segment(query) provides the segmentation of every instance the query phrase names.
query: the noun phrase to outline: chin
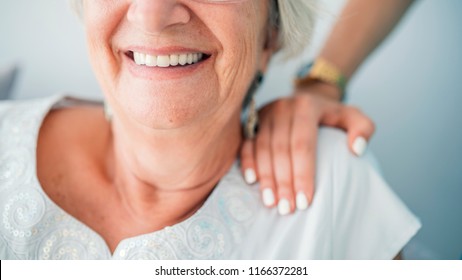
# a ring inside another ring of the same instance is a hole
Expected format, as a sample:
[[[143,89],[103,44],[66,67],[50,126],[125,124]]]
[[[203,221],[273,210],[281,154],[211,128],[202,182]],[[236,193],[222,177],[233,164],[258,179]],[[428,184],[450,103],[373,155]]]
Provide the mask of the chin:
[[[115,103],[113,108],[118,107],[121,114],[125,115],[129,119],[144,126],[155,129],[171,129],[184,127],[197,122],[204,120],[213,113],[223,100],[219,95],[218,84],[214,78],[214,75],[188,75],[174,79],[170,79],[165,80],[154,78],[150,79],[135,77],[128,71],[123,71],[119,78],[119,82],[115,83],[117,87],[112,87],[110,91],[112,93],[109,99]],[[210,81],[204,84],[204,80]]]
[[[143,126],[154,129],[176,129],[188,126],[206,119],[212,110],[213,106],[209,100],[198,98],[179,98],[172,96],[175,94],[145,94],[144,98],[139,95],[135,98],[131,97],[123,98],[119,104],[124,114],[130,119]]]

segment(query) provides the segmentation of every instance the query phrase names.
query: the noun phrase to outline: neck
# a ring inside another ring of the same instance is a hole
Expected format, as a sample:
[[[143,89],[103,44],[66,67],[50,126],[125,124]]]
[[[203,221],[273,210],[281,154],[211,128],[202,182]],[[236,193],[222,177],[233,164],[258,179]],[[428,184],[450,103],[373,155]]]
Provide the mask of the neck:
[[[194,213],[202,204],[218,182],[228,170],[235,160],[241,138],[239,123],[225,124],[219,129],[212,129],[213,123],[172,130],[155,130],[149,129],[114,119],[112,124],[113,136],[109,159],[108,171],[125,211],[133,219],[145,224],[149,220],[156,224],[151,224],[152,229],[159,229],[178,222]]]

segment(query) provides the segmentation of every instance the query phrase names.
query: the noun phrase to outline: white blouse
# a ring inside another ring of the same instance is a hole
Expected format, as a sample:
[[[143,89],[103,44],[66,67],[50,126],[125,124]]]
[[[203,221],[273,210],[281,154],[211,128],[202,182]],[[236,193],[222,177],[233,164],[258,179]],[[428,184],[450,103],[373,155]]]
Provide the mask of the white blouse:
[[[0,259],[389,259],[393,258],[420,228],[420,222],[407,208],[370,164],[370,154],[362,158],[353,157],[348,150],[344,133],[334,129],[322,128],[319,133],[315,199],[309,209],[287,216],[279,216],[276,209],[268,209],[262,205],[257,186],[250,187],[243,181],[236,163],[225,175],[199,210],[186,220],[158,231],[122,240],[112,255],[103,239],[96,232],[61,209],[43,192],[36,175],[36,152],[38,133],[44,118],[53,107],[76,106],[84,101],[56,96],[41,99],[25,101],[8,101],[0,103],[0,210],[2,219],[0,225]]]

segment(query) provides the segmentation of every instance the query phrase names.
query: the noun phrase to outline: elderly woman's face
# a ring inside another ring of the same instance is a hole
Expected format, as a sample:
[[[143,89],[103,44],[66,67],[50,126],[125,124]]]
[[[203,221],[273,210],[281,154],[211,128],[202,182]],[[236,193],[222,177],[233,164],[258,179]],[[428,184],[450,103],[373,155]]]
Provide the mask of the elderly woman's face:
[[[257,71],[265,68],[271,53],[266,46],[267,34],[268,0],[243,0],[223,4],[196,0],[84,0],[84,18],[91,62],[108,100],[116,114],[123,114],[146,126],[158,128],[170,128],[179,127],[208,118],[235,116],[240,109],[242,100]]]

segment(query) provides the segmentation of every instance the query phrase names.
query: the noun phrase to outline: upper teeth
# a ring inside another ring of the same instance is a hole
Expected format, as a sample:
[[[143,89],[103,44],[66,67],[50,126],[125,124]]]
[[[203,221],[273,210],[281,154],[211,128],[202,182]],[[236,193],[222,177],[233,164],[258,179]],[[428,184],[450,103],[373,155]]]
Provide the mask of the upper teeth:
[[[192,64],[196,63],[203,58],[203,54],[201,53],[178,54],[166,55],[161,55],[157,56],[135,52],[133,52],[134,56],[134,60],[137,65],[145,65],[151,67],[165,67],[181,65]]]

